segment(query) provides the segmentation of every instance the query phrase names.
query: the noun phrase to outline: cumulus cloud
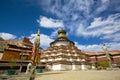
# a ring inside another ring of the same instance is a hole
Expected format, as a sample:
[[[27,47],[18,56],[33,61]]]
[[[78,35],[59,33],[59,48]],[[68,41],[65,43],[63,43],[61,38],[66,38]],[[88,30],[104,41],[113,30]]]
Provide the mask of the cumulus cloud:
[[[15,39],[17,37],[14,35],[9,33],[2,32],[0,33],[0,37],[1,37],[6,40]]]
[[[86,27],[88,28],[83,28],[85,27],[81,24],[78,28],[76,33],[77,35],[88,36],[98,37],[99,35],[100,39],[110,39],[116,41],[120,41],[120,39],[117,37],[120,37],[120,33],[119,35],[120,29],[120,14],[118,13],[110,15],[105,19],[101,18],[103,17],[95,18],[94,18],[93,22],[91,22],[90,26]]]
[[[113,34],[101,37],[100,39],[105,40],[111,40],[111,38],[113,42],[120,42],[120,38],[118,37],[120,37],[120,33],[115,33]]]
[[[120,50],[120,43],[114,42],[109,42],[111,43],[106,43],[107,46],[109,50]]]
[[[41,45],[42,46],[45,48],[49,47],[51,42],[54,40],[50,38],[50,36],[43,34],[42,33],[40,37]]]
[[[83,51],[87,51],[94,52],[103,51],[103,45],[101,44],[96,44],[86,45],[82,45],[76,42],[75,41],[76,46],[81,50]],[[115,43],[105,43],[108,48],[108,50],[120,50],[120,43],[113,42]]]
[[[96,13],[100,13],[104,11],[108,8],[110,4],[110,0],[101,0],[100,6],[96,9]]]
[[[39,0],[34,1],[45,11],[53,15],[59,19],[46,18],[48,17],[43,16],[38,20],[37,21],[39,22],[40,26],[47,28],[56,28],[60,27],[60,25],[62,25],[66,28],[64,29],[69,29],[70,32],[67,33],[72,33],[70,34],[84,37],[96,37],[102,40],[109,40],[108,46],[111,46],[110,49],[118,49],[118,47],[120,47],[116,42],[120,42],[120,12],[120,1],[118,0]],[[97,50],[102,50],[101,47],[103,47],[99,44],[87,45],[81,45],[78,43],[77,45],[80,49],[92,51]],[[51,35],[51,37],[54,36],[56,36],[57,31],[55,30]],[[50,36],[49,39],[51,39]],[[59,23],[59,26],[58,24]]]
[[[41,16],[39,20],[36,21],[40,24],[41,27],[50,28],[57,28],[64,27],[64,25],[62,21],[57,19],[48,18],[44,16]]]
[[[37,34],[32,34],[29,36],[28,37],[33,44],[34,40],[34,39]]]
[[[53,31],[50,36],[52,38],[56,38],[58,34],[58,30],[60,29],[57,29]]]
[[[77,42],[75,42],[75,44],[80,50],[85,51],[102,51],[102,45],[101,44],[97,44],[87,45],[82,45]]]
[[[110,4],[110,0],[63,0],[65,1],[59,0],[57,0],[53,1],[55,0],[50,0],[45,2],[45,0],[42,0],[39,2],[43,9],[44,10],[47,12],[49,12],[64,20],[64,21],[68,20],[66,21],[74,21],[78,19],[82,20],[96,16],[102,12],[103,12],[108,9],[110,10],[109,8]]]
[[[53,39],[50,38],[50,36],[43,34],[41,34],[40,37],[40,47],[44,48],[45,49],[49,47],[51,45],[49,45],[51,41],[52,43]],[[34,40],[34,37],[38,34],[31,34],[29,37],[31,42],[35,41]]]
[[[102,17],[96,18],[94,18],[94,21],[90,24],[92,25],[88,26],[88,29],[93,28],[104,26],[115,25],[117,25],[118,24],[120,20],[119,21],[120,15],[120,13],[118,13],[110,15],[106,18],[108,19],[103,19]]]
[[[113,10],[119,8],[117,7],[113,7],[115,8],[111,10],[110,7],[114,4],[114,5],[118,3],[120,1],[113,1],[114,3],[110,3],[110,0],[67,0],[63,1],[59,0],[54,0],[56,1],[49,0],[49,1],[45,3],[43,2],[40,4],[45,11],[51,13],[55,15],[64,22],[65,27],[68,29],[70,29],[71,32],[68,33],[71,33],[76,32],[77,35],[81,35],[85,37],[88,36],[96,37],[110,34],[114,33],[114,31],[116,32],[117,30],[113,30],[113,28],[116,29],[114,28],[118,29],[119,28],[118,23],[119,23],[119,19],[115,18],[118,16],[119,18],[119,14],[113,14],[109,16],[108,17],[109,13],[108,15],[104,15],[104,17],[100,16],[100,15],[102,12],[113,11]],[[111,26],[115,26],[115,28],[113,27]],[[107,19],[105,18],[106,16],[107,18]],[[102,30],[101,28],[102,26]],[[99,16],[101,17],[98,17]]]
[[[79,13],[82,11],[86,12],[82,14],[89,14],[91,10],[91,8],[90,8],[93,3],[93,1],[91,0],[87,1],[89,0],[80,1],[82,0],[67,0],[63,1],[59,0],[55,0],[54,2],[51,0],[50,1],[43,5],[42,5],[44,10],[48,12],[52,12],[50,13],[54,14],[60,18],[64,20],[71,20],[69,19],[74,20],[75,20],[79,18],[81,16],[77,16],[81,14]],[[77,11],[79,12],[76,12]],[[77,15],[74,15],[75,14]]]

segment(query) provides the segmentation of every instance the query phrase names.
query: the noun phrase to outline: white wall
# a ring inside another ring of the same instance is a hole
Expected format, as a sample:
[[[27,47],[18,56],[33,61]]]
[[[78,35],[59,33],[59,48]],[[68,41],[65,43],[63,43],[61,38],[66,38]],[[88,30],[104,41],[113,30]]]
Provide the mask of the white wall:
[[[86,68],[84,64],[81,65],[81,70],[85,70]]]
[[[67,65],[67,70],[72,70],[72,65]]]
[[[2,59],[3,53],[0,53],[0,61]]]
[[[53,70],[72,70],[72,65],[60,64],[53,64],[52,69]]]
[[[69,42],[65,41],[60,41],[62,42],[58,42],[53,45],[55,46],[65,45],[69,45]]]
[[[79,65],[71,64],[73,65],[60,64],[54,64],[50,67],[48,68],[51,68],[53,70],[86,70],[91,68],[91,66],[90,65],[86,65],[82,64],[83,65]]]
[[[52,70],[61,70],[61,64],[53,64],[52,66]]]
[[[72,70],[72,65],[70,65],[62,64],[62,70]]]
[[[89,65],[81,64],[81,70],[86,70],[91,68],[91,66]]]
[[[81,65],[76,65],[76,70],[80,70],[81,69]]]
[[[76,70],[76,65],[74,64],[72,64],[72,70]]]
[[[52,65],[47,65],[47,67],[46,65],[47,69],[52,70]]]

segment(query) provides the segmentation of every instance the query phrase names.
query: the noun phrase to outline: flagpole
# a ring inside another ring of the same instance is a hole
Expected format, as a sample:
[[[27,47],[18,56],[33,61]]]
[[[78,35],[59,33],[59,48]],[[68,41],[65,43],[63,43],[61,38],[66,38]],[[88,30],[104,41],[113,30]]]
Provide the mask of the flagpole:
[[[103,45],[103,49],[108,61],[109,67],[110,68],[112,68],[112,64],[110,56],[108,50],[107,46],[104,44]]]
[[[38,29],[38,31],[37,36],[35,36],[33,45],[32,52],[31,65],[32,63],[31,73],[30,80],[34,80],[35,76],[35,70],[37,66],[38,62],[38,55],[40,43],[40,29]]]

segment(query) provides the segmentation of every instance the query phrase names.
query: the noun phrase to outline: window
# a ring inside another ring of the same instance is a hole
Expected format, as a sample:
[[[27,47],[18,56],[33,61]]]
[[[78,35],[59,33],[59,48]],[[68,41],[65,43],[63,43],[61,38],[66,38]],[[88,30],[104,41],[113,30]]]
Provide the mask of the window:
[[[27,60],[28,59],[28,55],[21,55],[20,58],[22,60]]]

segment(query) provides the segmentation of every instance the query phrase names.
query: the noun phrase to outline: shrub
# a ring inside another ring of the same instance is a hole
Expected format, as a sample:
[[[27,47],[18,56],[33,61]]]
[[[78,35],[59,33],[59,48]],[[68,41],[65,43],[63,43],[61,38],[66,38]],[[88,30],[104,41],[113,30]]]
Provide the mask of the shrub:
[[[109,67],[109,63],[108,60],[103,60],[105,61],[96,61],[98,62],[94,65],[97,67],[105,68]]]

